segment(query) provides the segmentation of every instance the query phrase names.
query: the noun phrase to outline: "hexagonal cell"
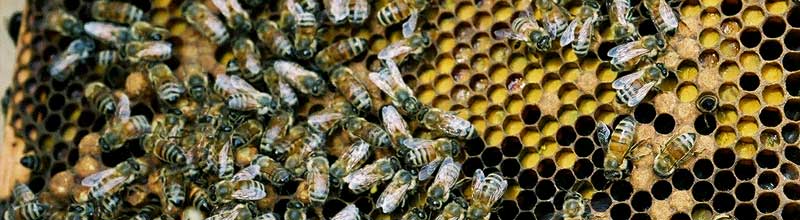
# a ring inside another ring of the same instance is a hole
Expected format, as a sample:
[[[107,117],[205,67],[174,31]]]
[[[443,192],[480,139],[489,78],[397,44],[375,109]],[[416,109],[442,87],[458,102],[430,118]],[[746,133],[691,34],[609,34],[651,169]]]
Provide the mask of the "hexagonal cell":
[[[630,205],[629,205],[625,203],[618,203],[614,205],[613,205],[610,212],[613,219],[617,220],[618,219],[629,219],[632,213]]]
[[[788,124],[784,125],[781,129],[781,137],[782,135],[784,142],[785,140],[788,144],[792,144],[798,141],[798,136],[800,136],[800,129],[797,124],[793,124]]]
[[[581,159],[577,160],[572,168],[573,172],[574,173],[576,178],[583,179],[589,177],[594,169],[594,167],[590,160],[586,159]]]
[[[714,188],[712,184],[706,181],[699,181],[692,186],[691,192],[693,199],[699,202],[704,202],[709,201],[712,197],[714,192]]]
[[[755,156],[757,148],[757,144],[755,140],[753,138],[749,137],[743,137],[739,140],[738,140],[734,148],[738,157],[741,158],[752,158]]]
[[[740,51],[740,46],[739,42],[735,39],[727,39],[723,41],[720,44],[719,48],[722,56],[726,58],[733,58],[737,56],[739,51]]]
[[[597,102],[593,96],[589,94],[585,94],[578,98],[576,105],[578,109],[578,111],[582,114],[586,114],[588,115],[593,113],[596,111],[598,103]]]
[[[759,175],[757,181],[758,186],[762,189],[767,190],[771,190],[777,187],[780,182],[778,176],[775,172],[771,171],[762,171]]]
[[[688,190],[692,185],[694,181],[694,176],[689,170],[682,168],[679,169],[675,170],[671,177],[672,179],[672,185],[676,188],[674,189],[683,190]]]
[[[769,127],[774,127],[778,125],[782,122],[783,117],[781,114],[780,110],[774,107],[765,107],[767,108],[763,108],[759,114],[759,120],[761,124]]]
[[[766,192],[759,194],[759,195],[756,201],[756,206],[761,213],[769,213],[774,211],[778,208],[780,200],[777,194],[770,192]]]
[[[737,184],[735,189],[734,192],[736,196],[737,199],[744,202],[749,201],[754,198],[755,194],[755,186],[751,183],[747,182],[743,182],[738,184]]]
[[[747,115],[753,115],[760,110],[761,106],[761,104],[758,98],[754,95],[747,94],[739,100],[739,110],[743,113]]]
[[[785,54],[782,60],[782,63],[784,67],[787,71],[793,72],[799,70],[800,70],[800,53],[794,52],[790,53]],[[787,77],[787,81],[788,83],[788,79]],[[796,92],[793,94],[797,94]]]
[[[699,59],[700,63],[705,67],[711,67],[716,66],[719,62],[719,55],[717,51],[713,49],[709,49],[705,50],[700,54]]]
[[[503,125],[500,123],[502,123],[506,116],[504,109],[500,106],[496,105],[492,105],[485,114],[486,114],[487,118],[487,120],[490,126],[499,125]]]
[[[759,140],[761,144],[764,148],[771,149],[776,149],[781,143],[780,136],[777,131],[776,131],[772,129],[764,129],[759,136]]]
[[[538,145],[541,136],[538,129],[534,126],[526,126],[526,127],[520,134],[522,141],[523,145],[527,147],[536,146]]]
[[[497,62],[502,62],[506,60],[511,52],[509,46],[504,43],[496,43],[490,48],[489,53],[490,57],[492,61]]]
[[[570,169],[561,169],[556,172],[556,173],[553,178],[554,181],[557,187],[557,188],[564,189],[571,189],[575,183],[576,179],[575,176]]]
[[[730,81],[734,80],[738,77],[741,72],[741,71],[737,62],[731,61],[725,61],[719,66],[719,71],[723,79],[727,81]]]
[[[519,186],[524,189],[531,189],[535,186],[538,181],[538,177],[536,171],[535,171],[531,169],[524,169],[520,174],[518,178],[519,180]],[[519,193],[522,195],[524,191]]]
[[[577,108],[573,105],[562,105],[559,109],[557,113],[558,115],[558,121],[562,124],[574,124],[577,119],[578,115],[578,113]]]
[[[551,180],[542,179],[536,184],[535,191],[537,196],[539,200],[548,200],[553,197],[556,192],[556,188],[554,184]]]
[[[675,121],[673,117],[671,115],[667,114],[660,114],[655,118],[654,125],[655,129],[658,133],[663,134],[670,134],[674,129],[675,125]]]
[[[720,36],[719,32],[712,28],[707,28],[701,32],[699,36],[699,40],[702,46],[706,48],[715,48],[719,42],[720,40]]]
[[[754,163],[754,161],[747,159],[742,159],[738,161],[737,160],[734,170],[735,175],[739,180],[744,181],[751,179],[755,176],[756,172],[756,167]]]
[[[778,85],[772,85],[764,88],[762,92],[762,96],[764,100],[767,105],[779,105],[783,103],[785,97],[784,95],[783,88],[782,88]]]
[[[506,159],[502,161],[500,165],[500,169],[504,177],[513,178],[519,175],[520,169],[520,165],[519,161],[515,158],[509,158],[511,159]]]
[[[733,213],[735,218],[748,219],[755,219],[758,213],[757,212],[753,206],[754,205],[747,203],[743,203],[745,204],[738,204],[735,209]]]
[[[723,170],[721,171],[720,171],[715,174],[713,179],[714,187],[715,188],[720,191],[727,191],[733,189],[736,185],[737,182],[734,173],[728,170]]]
[[[736,17],[731,17],[724,19],[720,24],[720,29],[724,35],[729,36],[734,36],[739,33],[742,27],[742,24],[740,20]]]
[[[758,76],[756,74],[748,72],[740,76],[739,85],[741,86],[743,90],[748,91],[752,91],[756,90],[759,86],[760,84],[760,80]]]
[[[713,114],[711,114],[705,113],[700,115],[695,119],[694,126],[696,131],[700,134],[704,135],[708,135],[710,134],[716,129],[717,125],[717,121]]]
[[[755,6],[751,6],[751,7],[746,8],[742,13],[741,17],[745,24],[745,26],[757,26],[761,25],[761,24],[765,18],[764,12],[763,12],[761,8]]]
[[[697,97],[699,92],[697,88],[693,83],[689,82],[684,82],[679,85],[677,89],[677,93],[678,97],[681,102],[690,102],[694,101]]]
[[[761,56],[756,53],[747,51],[749,52],[745,52],[740,55],[740,63],[742,67],[742,69],[746,72],[754,72],[759,70],[762,64],[762,61],[760,57]]]
[[[557,120],[551,116],[545,116],[540,119],[538,124],[537,126],[544,136],[551,136],[555,135],[559,127],[559,124]]]
[[[564,126],[560,128],[559,128],[556,134],[556,141],[562,146],[571,146],[577,137],[577,134],[574,129],[570,126]]]
[[[489,127],[484,134],[484,141],[485,139],[487,145],[490,146],[496,146],[500,144],[504,135],[503,131],[499,128],[497,127]]]
[[[784,44],[788,49],[792,51],[796,51],[800,50],[800,30],[798,30],[794,29],[794,30],[789,31],[786,35],[783,40]]]
[[[800,27],[800,18],[800,9],[796,8],[793,7],[792,10],[790,10],[787,16],[787,20],[792,27]]]
[[[520,94],[512,94],[505,104],[505,108],[508,113],[512,115],[517,114],[521,114],[523,111],[525,107],[525,102]]]
[[[783,51],[783,46],[776,40],[769,40],[762,42],[759,48],[759,53],[762,59],[765,60],[773,60],[777,59],[782,55]]]
[[[504,86],[500,85],[495,85],[491,86],[487,93],[488,96],[490,101],[495,104],[501,104],[501,105],[505,103],[507,98],[508,98],[508,91]]]
[[[722,192],[717,192],[714,196],[712,200],[712,206],[716,211],[721,212],[725,212],[733,210],[735,203],[736,202],[734,198],[731,194]]]

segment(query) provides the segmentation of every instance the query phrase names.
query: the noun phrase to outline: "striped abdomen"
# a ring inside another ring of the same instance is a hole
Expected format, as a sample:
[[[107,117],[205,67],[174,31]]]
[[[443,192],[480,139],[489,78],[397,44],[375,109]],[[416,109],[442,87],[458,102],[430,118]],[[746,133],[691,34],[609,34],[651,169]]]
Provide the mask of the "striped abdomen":
[[[440,156],[433,146],[426,147],[421,147],[408,150],[406,154],[406,160],[407,164],[411,166],[416,168],[424,166],[428,164],[432,161],[436,159]]]
[[[315,53],[316,55],[317,41],[316,42],[318,23],[314,14],[308,13],[301,13],[296,16],[295,26],[294,41],[295,55],[297,58],[305,60],[311,58]]]
[[[622,161],[626,155],[624,155],[625,153],[633,144],[635,134],[636,122],[632,117],[627,117],[622,120],[619,123],[614,129],[614,131],[611,136],[608,147],[609,151],[606,156],[606,160],[612,159],[617,160],[617,164],[622,164]]]
[[[389,3],[378,11],[377,17],[379,22],[382,26],[387,26],[398,23],[403,20],[409,17],[411,13],[411,8],[405,2],[401,1],[394,1]]]
[[[337,88],[340,93],[342,93],[349,102],[359,110],[363,112],[369,111],[372,105],[371,98],[367,89],[353,76],[352,72],[349,68],[343,67],[335,70],[331,73],[330,80],[333,85]]]
[[[165,195],[170,204],[175,206],[180,208],[185,200],[185,192],[183,186],[177,183],[173,183],[165,187]]]
[[[166,101],[170,103],[173,103],[177,101],[184,92],[185,90],[183,86],[181,84],[173,82],[169,82],[159,86],[158,89],[158,94],[160,99]]]
[[[153,150],[156,156],[163,161],[172,164],[186,164],[187,160],[186,156],[180,146],[174,143],[170,143],[169,141],[165,140],[158,140],[155,145]]]
[[[98,20],[113,21],[111,22],[131,24],[137,21],[142,20],[144,12],[140,9],[133,5],[125,2],[109,1],[95,1],[92,5],[91,11],[92,17]]]
[[[275,22],[267,20],[265,20],[260,23],[256,30],[258,37],[269,49],[271,53],[279,56],[284,58],[289,57],[293,54],[293,45],[290,39],[280,30]]]

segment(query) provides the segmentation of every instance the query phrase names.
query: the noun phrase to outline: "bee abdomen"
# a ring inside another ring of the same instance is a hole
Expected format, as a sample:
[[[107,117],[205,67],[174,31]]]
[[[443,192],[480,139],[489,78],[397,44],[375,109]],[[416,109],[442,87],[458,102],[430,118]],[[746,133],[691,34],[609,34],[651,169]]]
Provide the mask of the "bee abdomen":
[[[171,103],[177,101],[180,97],[185,91],[184,87],[181,85],[177,83],[165,83],[158,88],[159,90],[159,97],[160,99]]]
[[[38,173],[45,171],[49,166],[49,157],[45,156],[33,155],[26,155],[20,159],[20,163],[27,168],[28,168],[32,171]]]
[[[6,212],[8,213],[5,217],[5,219],[15,219],[30,220],[39,219],[43,217],[46,212],[49,208],[49,206],[43,204],[35,203],[30,203],[15,207],[14,206],[13,212]],[[9,217],[8,214],[14,215]]]
[[[177,206],[181,206],[183,203],[185,199],[185,193],[182,186],[180,184],[174,183],[168,186],[166,190],[166,195],[168,199],[169,202],[173,205]]]
[[[409,16],[410,14],[409,8],[405,5],[402,5],[402,3],[393,2],[388,4],[379,10],[377,15],[379,23],[383,26],[388,26],[399,22]]]

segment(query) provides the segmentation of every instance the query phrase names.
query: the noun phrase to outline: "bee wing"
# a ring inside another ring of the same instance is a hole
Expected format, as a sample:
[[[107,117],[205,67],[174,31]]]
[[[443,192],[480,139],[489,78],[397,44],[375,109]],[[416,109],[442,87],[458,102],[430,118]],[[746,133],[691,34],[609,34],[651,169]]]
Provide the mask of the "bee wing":
[[[309,116],[307,120],[307,123],[312,125],[323,124],[327,124],[327,122],[332,121],[336,121],[340,120],[345,117],[342,113],[336,112],[327,112],[325,113],[316,113]]]
[[[442,158],[440,157],[436,159],[427,164],[421,168],[420,167],[418,178],[421,181],[427,180],[429,178],[433,175],[441,163],[442,162]]]
[[[612,5],[612,6],[617,12],[616,16],[614,19],[618,21],[619,23],[624,24],[628,23],[628,17],[627,17],[630,11],[630,4],[628,0],[612,0],[614,1],[609,1]]]
[[[619,57],[624,52],[632,49],[638,45],[640,41],[633,41],[618,45],[610,49],[606,54],[610,57]]]
[[[357,164],[361,161],[366,159],[368,157],[370,145],[362,140],[358,140],[357,142],[351,145],[350,151],[348,151],[349,155],[349,157],[347,161],[347,164],[352,166]]]
[[[596,126],[596,133],[598,140],[600,143],[602,147],[604,147],[608,146],[610,140],[611,132],[608,126],[603,122],[598,122]]]
[[[664,23],[668,25],[671,29],[677,28],[678,24],[678,18],[674,13],[674,12],[667,2],[664,0],[659,0],[658,10]]]
[[[394,81],[392,82],[396,85],[405,85],[405,84],[402,78],[402,74],[397,64],[391,59],[387,59],[389,60],[385,60],[386,66],[386,67],[389,71],[389,78]]]
[[[634,94],[631,98],[627,100],[626,104],[630,107],[634,107],[635,106],[645,98],[648,93],[656,84],[656,82],[649,82],[647,83],[637,90],[636,90]]]
[[[391,59],[398,56],[402,54],[408,53],[413,50],[413,48],[409,46],[403,41],[399,41],[389,45],[380,51],[377,57],[382,60],[386,60]]]
[[[617,90],[625,88],[636,80],[640,78],[644,73],[644,69],[639,71],[635,72],[621,77],[612,82],[612,88],[617,89]]]
[[[407,148],[412,149],[416,149],[432,145],[435,142],[432,140],[421,138],[415,138],[411,137],[413,138],[407,138],[400,140],[400,145]]]
[[[251,180],[253,179],[260,174],[260,166],[253,164],[242,169],[238,172],[232,177],[232,181],[247,180]]]
[[[443,169],[448,166],[453,166],[456,168],[457,172],[461,170],[461,164],[459,163],[454,162],[452,157],[448,155],[442,162],[440,166]],[[445,179],[446,175],[445,173],[441,172],[439,172],[435,178],[436,179]],[[455,183],[455,181],[451,181],[453,182],[448,183],[448,188],[452,188],[452,187]]]
[[[288,10],[291,14],[296,15],[303,13],[304,11],[303,6],[298,3],[297,3],[293,0],[287,0],[286,3],[285,3]]]
[[[126,121],[130,118],[131,112],[130,105],[130,101],[127,95],[123,93],[119,96],[119,100],[117,104],[117,111],[116,115],[119,120],[122,121]]]
[[[352,215],[350,214],[355,214],[357,215],[360,211],[358,208],[358,207],[353,204],[349,204],[339,212],[332,218],[330,219],[343,219],[346,217]]]
[[[494,31],[494,34],[500,39],[511,39],[521,41],[528,41],[527,37],[518,33],[512,31],[511,29],[506,28],[504,29],[499,29]]]
[[[412,36],[413,35],[417,25],[417,21],[419,16],[419,12],[415,10],[410,14],[410,15],[408,19],[402,26],[402,31],[404,38],[408,38]]]
[[[613,52],[616,52],[613,57],[611,52],[610,50],[608,56],[612,57],[611,63],[614,64],[621,64],[647,53],[648,50],[644,48],[628,48],[628,50],[618,50]]]
[[[220,168],[219,167],[220,174],[221,176],[223,171],[227,170],[229,164],[225,161],[228,161],[229,157],[230,146],[229,141],[226,141],[219,153],[218,160],[220,161],[218,161]]]
[[[81,185],[85,186],[90,187],[94,186],[100,183],[101,180],[110,175],[116,170],[112,168],[108,168],[108,169],[103,170],[90,175],[86,177],[81,180]]]
[[[346,19],[349,14],[349,6],[348,8],[349,1],[347,0],[331,0],[330,5],[330,13],[332,16],[334,20],[334,22],[339,21]]]
[[[386,75],[378,72],[370,72],[369,74],[369,78],[373,83],[376,86],[383,92],[391,97],[394,97],[394,93],[392,89],[392,87],[389,83],[388,75],[387,77]]]
[[[266,193],[264,190],[257,188],[253,187],[249,187],[251,188],[241,189],[234,192],[233,191],[232,197],[236,199],[245,200],[259,200],[265,197],[266,197]]]
[[[125,177],[116,177],[110,180],[92,192],[92,194],[99,195],[104,194],[111,191],[114,188],[124,183],[126,179]]]
[[[372,171],[376,168],[374,163],[372,164],[357,170],[348,175],[343,178],[344,181],[349,183],[349,188],[352,189],[356,188],[360,185],[373,180],[379,179],[379,175],[375,172]]]
[[[234,76],[230,76],[230,81],[232,86],[240,91],[248,93],[257,93],[261,92],[256,89],[249,83],[237,75],[232,75]]]
[[[575,36],[575,30],[577,27],[579,22],[578,20],[580,19],[573,19],[565,30],[562,34],[560,40],[560,44],[563,48],[564,47],[569,44],[574,40]]]
[[[227,1],[229,0],[211,0],[212,4],[217,8],[224,17],[229,18],[231,14],[231,11],[229,7]]]
[[[382,107],[381,111],[382,121],[387,132],[391,134],[399,133],[404,136],[410,136],[409,132],[407,128],[407,125],[405,121],[393,105],[389,105]]]
[[[473,190],[475,190],[479,189],[481,184],[483,184],[484,180],[485,180],[485,176],[482,170],[480,169],[476,169],[474,172],[472,182],[473,180],[472,184]],[[473,194],[473,197],[477,195]]]
[[[390,213],[395,210],[400,203],[400,201],[404,196],[408,190],[412,185],[411,183],[407,184],[404,184],[399,181],[392,181],[385,189],[381,194],[378,199],[376,203],[382,210],[384,214]]]

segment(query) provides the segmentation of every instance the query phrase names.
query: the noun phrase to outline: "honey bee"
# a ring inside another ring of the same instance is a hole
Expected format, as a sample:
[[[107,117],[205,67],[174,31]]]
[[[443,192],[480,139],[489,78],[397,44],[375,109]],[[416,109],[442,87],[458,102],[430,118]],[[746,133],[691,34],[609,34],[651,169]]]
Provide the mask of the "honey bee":
[[[659,52],[665,49],[666,45],[665,41],[659,37],[652,35],[641,37],[640,39],[619,45],[609,50],[607,55],[612,58],[611,63],[613,68],[617,71],[629,70],[636,67],[637,64],[643,60],[651,60],[657,56]]]
[[[159,200],[157,199],[150,199],[145,205],[138,209],[135,216],[132,217],[131,220],[139,220],[156,219],[161,214],[162,208]]]
[[[583,0],[583,4],[577,17],[571,21],[569,25],[561,35],[560,44],[562,47],[571,43],[575,54],[579,56],[585,56],[588,52],[594,33],[594,27],[600,18],[600,4],[595,0]]]
[[[451,191],[457,182],[461,169],[461,164],[453,161],[453,158],[448,156],[441,162],[441,166],[433,182],[428,189],[427,196],[426,205],[435,210],[441,209],[445,202],[449,199]]]
[[[353,204],[349,204],[335,215],[332,219],[343,220],[360,220],[362,219],[360,211],[358,207]]]
[[[615,128],[613,133],[609,130],[608,126],[601,122],[597,124],[596,134],[601,146],[603,146],[606,151],[603,168],[605,177],[610,181],[614,181],[619,180],[627,176],[630,172],[632,168],[631,154],[640,143],[643,143],[641,141],[634,144],[635,134],[635,128],[637,127],[637,123],[632,116],[624,117]]]
[[[392,156],[388,158],[382,158],[375,161],[371,164],[366,165],[360,169],[354,171],[342,179],[348,183],[348,188],[356,194],[362,193],[382,182],[391,179],[394,175],[394,173],[400,169],[400,164],[398,160]]]
[[[188,187],[188,199],[192,206],[204,212],[211,212],[211,207],[210,200],[208,194],[205,189],[201,187],[194,183],[190,183]]]
[[[324,153],[319,155],[315,155],[310,158],[306,164],[306,180],[308,183],[308,191],[309,197],[311,202],[315,204],[323,204],[327,199],[329,191],[329,187],[330,183],[329,178],[329,164],[328,160],[324,157]]]
[[[105,50],[97,52],[96,59],[96,67],[100,69],[101,72],[108,70],[110,66],[111,66],[119,61],[119,56],[117,51],[115,50]]]
[[[664,0],[646,0],[642,2],[649,12],[650,12],[652,19],[660,33],[665,34],[672,34],[676,30],[678,26],[679,18],[672,9],[668,3]]]
[[[657,89],[657,87],[669,74],[667,68],[661,63],[649,65],[636,72],[621,77],[615,80],[612,84],[612,88],[617,89],[617,97],[624,103],[631,107],[633,107],[637,105],[644,99],[651,89]]]
[[[189,162],[186,154],[179,144],[171,139],[160,138],[155,136],[152,134],[148,134],[145,138],[144,142],[146,151],[153,154],[159,159],[170,164],[177,164],[184,165]]]
[[[207,99],[207,95],[208,79],[207,74],[202,67],[198,64],[188,64],[184,66],[184,71],[183,78],[184,86],[188,91],[188,95],[196,101],[201,102],[205,102]]]
[[[571,19],[568,11],[554,0],[536,0],[534,3],[535,7],[542,13],[543,17],[543,22],[545,27],[549,32],[551,37],[556,38],[560,37],[563,32],[567,27]]]
[[[219,46],[228,40],[229,34],[223,22],[203,4],[195,1],[190,1],[182,6],[181,10],[187,22],[193,26],[203,35]]]
[[[170,43],[161,41],[134,41],[126,44],[119,52],[120,57],[129,61],[133,63],[137,63],[141,61],[154,62],[165,61],[172,57],[172,46]]]
[[[737,218],[729,214],[717,214],[711,219],[716,220],[737,220]]]
[[[185,189],[183,185],[178,182],[181,180],[175,180],[176,178],[166,175],[162,174],[159,178],[161,182],[162,186],[162,197],[166,202],[167,206],[165,210],[178,208],[183,206],[183,204],[186,199],[186,193]]]
[[[631,10],[630,1],[628,0],[613,0],[611,1],[606,1],[611,24],[610,28],[613,34],[612,40],[619,42],[621,41],[630,39],[636,35],[636,28],[633,21]]]
[[[433,131],[438,134],[457,139],[466,140],[477,138],[477,132],[473,125],[468,121],[459,117],[452,113],[443,111],[437,108],[429,107],[424,107],[417,116],[417,118],[423,126]]]
[[[93,38],[98,40],[103,43],[110,45],[117,48],[123,46],[127,43],[131,41],[133,37],[131,32],[129,28],[108,23],[102,22],[95,22],[93,21],[84,23],[83,28],[86,34]]]
[[[577,193],[578,186],[585,184],[585,180],[575,184],[572,190],[567,191],[565,195],[563,204],[560,212],[548,214],[551,218],[544,217],[544,219],[555,219],[574,220],[578,220],[591,219],[591,210],[587,200],[578,192]]]
[[[319,25],[315,15],[312,12],[304,10],[301,5],[292,0],[287,0],[286,5],[293,18],[292,29],[294,32],[294,46],[295,52],[294,56],[301,60],[306,60],[312,58],[317,51],[317,32]]]
[[[265,127],[263,131],[259,147],[259,152],[263,153],[272,152],[272,144],[278,139],[286,135],[289,130],[292,126],[294,122],[294,115],[290,112],[282,112],[270,118],[269,122]]]
[[[228,179],[234,175],[234,162],[233,157],[230,156],[232,151],[230,145],[230,141],[225,141],[221,148],[213,154],[208,154],[211,158],[210,162],[215,166],[210,167],[215,170],[219,178],[224,179]]]
[[[327,72],[340,65],[350,60],[366,51],[367,43],[366,39],[355,37],[344,39],[333,43],[321,50],[315,55],[315,64],[322,70]]]
[[[224,98],[227,107],[233,110],[248,112],[251,111],[256,111],[259,115],[270,114],[274,113],[279,107],[279,103],[270,95],[256,89],[246,81],[235,75],[229,77],[224,74],[218,74],[216,78],[214,90]]]
[[[24,204],[17,206],[15,206],[6,210],[3,216],[4,220],[5,219],[32,220],[41,219],[46,216],[48,211],[51,207],[45,204],[36,202],[32,202]]]
[[[362,140],[355,140],[347,149],[333,164],[330,170],[330,174],[335,178],[342,178],[350,174],[355,170],[359,168],[364,164],[371,153],[370,149],[370,145]]]
[[[261,178],[269,181],[273,185],[277,186],[281,186],[285,184],[291,180],[293,176],[291,172],[285,168],[278,162],[267,156],[262,155],[258,155],[251,161],[251,165],[242,169],[238,174],[234,176],[234,179],[251,179],[257,176],[261,176]]]
[[[404,139],[412,137],[408,129],[408,125],[397,110],[393,105],[386,105],[381,108],[381,117],[383,125],[387,132],[391,137],[396,146],[400,146],[400,142]]]
[[[348,19],[352,24],[359,25],[363,24],[368,17],[370,12],[370,3],[366,0],[349,0],[349,13]]]
[[[409,220],[426,220],[428,219],[428,215],[421,209],[417,207],[414,207],[410,209],[403,215],[402,219]]]
[[[130,116],[130,102],[127,95],[122,94],[119,98],[117,105],[117,110],[115,116],[110,122],[98,141],[99,146],[103,152],[108,152],[122,147],[125,141],[142,137],[151,132],[152,128],[147,118],[143,115]]]
[[[417,187],[417,179],[412,172],[402,169],[396,172],[391,182],[389,183],[381,194],[376,202],[376,206],[381,208],[382,212],[385,214],[393,212],[398,207],[405,203],[406,195],[414,191]]]
[[[211,2],[217,7],[225,18],[226,18],[228,27],[238,31],[249,32],[252,26],[248,12],[244,10],[238,0],[212,0]]]
[[[29,154],[31,155],[26,155],[21,158],[20,160],[20,164],[29,169],[33,172],[37,173],[41,173],[45,171],[49,168],[51,162],[50,158],[46,155]]]
[[[456,142],[446,138],[442,138],[434,140],[430,140],[419,138],[409,138],[401,140],[400,144],[402,148],[400,151],[404,159],[405,164],[411,167],[417,168],[421,167],[419,175],[420,180],[425,180],[433,174],[445,158],[457,155],[461,149]]]
[[[714,94],[708,93],[700,96],[695,103],[698,110],[702,113],[711,113],[715,111],[717,109],[719,101],[717,97]]]
[[[258,37],[261,41],[269,50],[273,54],[279,57],[284,58],[288,58],[294,55],[294,46],[292,41],[281,31],[276,23],[265,18],[261,18],[257,20],[256,27],[256,32]]]
[[[117,23],[130,24],[142,20],[144,15],[144,11],[133,5],[129,3],[117,1],[94,1],[91,7],[91,14],[94,19],[104,21],[109,21]]]
[[[435,220],[464,220],[466,217],[466,210],[468,206],[467,202],[464,198],[460,197],[456,197],[449,203],[445,206],[440,215],[435,218]]]
[[[116,217],[121,207],[122,203],[121,199],[118,195],[114,194],[107,196],[102,199],[99,204],[99,208],[100,216],[104,219],[112,219]]]
[[[49,30],[56,31],[62,35],[70,37],[77,36],[83,33],[83,23],[79,19],[62,8],[56,8],[46,13],[46,25],[45,27]]]
[[[283,107],[285,111],[290,111],[297,104],[298,100],[298,96],[294,91],[289,83],[288,83],[275,72],[273,67],[269,66],[271,67],[267,67],[263,74],[264,81],[270,94],[279,98],[281,107]]]
[[[287,80],[290,85],[299,91],[304,94],[315,96],[320,96],[324,94],[326,90],[326,85],[325,80],[320,77],[317,73],[308,70],[296,63],[289,61],[278,60],[273,63],[274,70],[282,77]]]
[[[148,69],[148,78],[152,84],[152,87],[157,91],[159,99],[167,103],[176,103],[185,91],[183,85],[177,78],[166,64],[160,63],[150,66]]]
[[[116,110],[116,103],[113,95],[111,91],[104,83],[100,82],[92,82],[87,85],[84,91],[84,95],[86,98],[93,106],[96,111],[109,116],[113,114]]]
[[[378,53],[377,58],[383,60],[387,60],[392,59],[396,63],[403,63],[408,56],[418,56],[423,53],[426,48],[430,47],[432,43],[429,35],[425,33],[415,33],[407,38],[394,42],[383,49]]]
[[[695,142],[697,134],[692,132],[674,136],[669,140],[668,140],[654,159],[654,171],[659,177],[665,178],[669,176],[679,167],[685,162],[696,155],[694,151]]]
[[[326,134],[314,130],[306,126],[305,131],[296,143],[294,149],[292,149],[291,153],[286,159],[284,163],[284,167],[291,171],[296,176],[301,176],[306,170],[306,162],[313,153],[317,152],[323,148],[326,142],[327,138]]]
[[[339,126],[341,121],[345,118],[352,115],[356,115],[355,111],[349,103],[338,101],[334,101],[331,107],[315,112],[309,115],[307,122],[310,128],[311,128],[318,132],[327,133],[331,131],[334,127]]]
[[[307,219],[306,212],[306,208],[307,208],[302,202],[293,199],[287,203],[287,207],[283,218],[285,220],[305,220]]]
[[[390,2],[386,5],[378,10],[376,17],[378,18],[378,22],[384,27],[398,23],[405,19],[408,19],[402,26],[402,32],[404,37],[410,37],[414,32],[418,21],[419,14],[428,7],[430,1],[420,0],[403,0],[399,1],[394,1]]]
[[[214,192],[209,195],[211,200],[215,203],[225,202],[235,200],[253,201],[263,199],[266,195],[265,186],[260,182],[253,180],[240,180],[236,181],[228,180],[222,180],[210,187],[209,191]]]
[[[499,39],[511,39],[523,42],[535,51],[542,52],[548,51],[551,47],[552,38],[549,32],[540,26],[533,16],[530,11],[524,11],[522,15],[513,20],[510,28],[496,30],[494,33]]]
[[[237,220],[241,219],[246,220],[252,219],[255,211],[253,207],[248,207],[252,204],[237,203],[234,207],[226,208],[220,208],[217,214],[211,216],[205,219],[210,220]]]
[[[264,154],[268,155],[279,160],[286,160],[287,154],[293,147],[299,143],[302,144],[301,140],[306,134],[309,130],[305,123],[301,123],[290,127],[284,134],[273,141],[268,145],[261,145],[259,151]]]
[[[348,133],[365,141],[371,145],[380,148],[387,148],[392,146],[391,138],[387,132],[383,130],[380,126],[359,117],[348,117],[342,120],[344,129],[348,131]]]
[[[470,203],[470,205],[467,210],[467,219],[473,220],[486,219],[490,216],[490,210],[494,205],[504,194],[508,185],[507,181],[503,179],[503,177],[496,173],[492,173],[487,176],[484,176],[483,170],[477,169],[473,175],[472,196]]]
[[[154,26],[147,22],[141,21],[137,21],[131,25],[130,30],[133,40],[142,41],[163,41],[171,36],[170,32],[164,28]]]
[[[239,69],[241,70],[242,76],[248,83],[255,84],[261,82],[262,78],[262,66],[260,61],[261,57],[260,53],[253,42],[248,37],[241,37],[234,41],[232,45],[232,52]],[[232,2],[237,0],[228,0]]]
[[[347,100],[357,109],[362,112],[368,112],[372,107],[372,102],[368,91],[354,75],[351,69],[346,67],[339,67],[330,72],[330,81]]]
[[[233,148],[238,148],[246,145],[257,139],[261,134],[263,130],[263,125],[258,120],[254,119],[250,119],[243,124],[236,128],[233,132],[231,136],[231,142]]]
[[[94,41],[88,39],[80,38],[72,41],[69,45],[67,49],[51,59],[51,62],[49,70],[49,74],[55,79],[59,81],[64,81],[73,73],[77,65],[85,59],[89,57],[90,53],[95,49]]]
[[[127,160],[118,164],[112,168],[106,169],[93,174],[86,177],[81,180],[81,185],[88,187],[90,187],[90,197],[96,199],[104,198],[107,196],[115,194],[121,190],[123,185],[128,184],[137,179],[144,176],[149,170],[147,163],[138,158],[130,158]]]
[[[421,110],[422,105],[414,95],[413,91],[407,86],[403,80],[399,69],[394,61],[390,60],[385,60],[386,68],[384,68],[378,72],[372,72],[369,74],[369,78],[372,83],[391,98],[393,104],[405,112],[406,115],[416,115]]]

